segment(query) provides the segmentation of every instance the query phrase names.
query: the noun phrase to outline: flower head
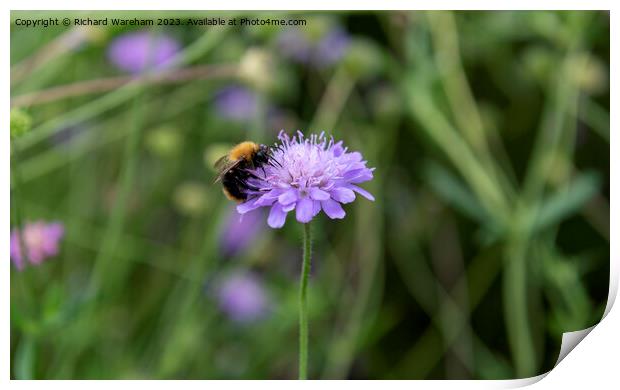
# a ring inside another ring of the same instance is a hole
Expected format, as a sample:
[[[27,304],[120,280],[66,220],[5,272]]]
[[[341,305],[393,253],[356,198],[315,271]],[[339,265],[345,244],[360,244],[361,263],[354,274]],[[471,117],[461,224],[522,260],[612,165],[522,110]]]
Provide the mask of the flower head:
[[[255,189],[248,191],[248,200],[237,206],[237,211],[242,214],[261,207],[270,207],[268,223],[272,228],[279,228],[284,225],[288,212],[295,210],[297,222],[306,223],[322,211],[331,219],[343,219],[346,213],[340,204],[353,203],[357,193],[372,201],[374,197],[356,184],[372,180],[374,168],[368,168],[360,152],[349,152],[342,141],[334,142],[333,138],[328,140],[324,133],[306,138],[300,131],[292,138],[282,131],[279,136],[280,144],[272,148],[271,163],[252,171],[254,178],[248,180],[248,184]]]
[[[253,274],[247,272],[237,271],[220,282],[216,294],[220,308],[230,319],[236,322],[245,323],[256,321],[266,314],[269,306],[268,298],[265,290],[259,278]]]
[[[23,241],[20,246],[20,233],[18,228],[12,230],[10,240],[10,256],[15,266],[21,271],[24,267],[24,260],[27,258],[30,263],[37,266],[45,260],[58,254],[59,246],[59,242],[64,235],[64,229],[62,224],[58,222],[46,223],[42,221],[35,221],[37,222],[27,223],[21,232],[21,238]],[[22,246],[26,251],[27,257],[22,256]]]
[[[278,44],[283,54],[296,62],[309,65],[318,68],[324,68],[334,64],[344,56],[350,44],[351,38],[341,27],[334,27],[327,31],[318,39],[312,39],[299,29],[288,29],[281,33],[278,40]]]
[[[113,41],[108,49],[108,58],[115,66],[122,70],[130,73],[137,74],[151,70],[159,70],[164,69],[170,65],[173,58],[180,51],[181,45],[174,39],[168,35],[160,34],[155,34],[145,31],[140,31],[124,34],[117,38]]]
[[[215,100],[215,106],[218,113],[223,117],[235,121],[243,122],[253,119],[258,111],[258,99],[255,93],[243,87],[237,86],[228,86],[219,91],[216,95]]]

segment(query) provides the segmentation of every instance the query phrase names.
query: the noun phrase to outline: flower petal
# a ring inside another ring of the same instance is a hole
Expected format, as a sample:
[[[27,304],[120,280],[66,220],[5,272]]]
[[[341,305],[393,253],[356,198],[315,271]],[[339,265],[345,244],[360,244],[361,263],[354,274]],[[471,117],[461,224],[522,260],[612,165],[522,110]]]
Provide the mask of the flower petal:
[[[48,224],[43,226],[42,228],[45,233],[43,234],[47,237],[56,238],[61,238],[64,232],[63,226],[61,223],[55,222],[51,222]]]
[[[252,199],[240,204],[236,207],[238,213],[243,214],[244,214],[261,206],[257,205],[255,200],[253,199]]]
[[[339,157],[344,153],[344,149],[342,145],[344,143],[341,140],[332,147],[332,152],[334,156],[335,157]]]
[[[363,160],[361,153],[357,152],[349,152],[351,153],[347,153],[347,157],[350,162],[358,162]]]
[[[357,169],[354,169],[347,171],[342,175],[341,180],[346,183],[359,183],[371,180],[373,177],[372,171],[365,167]]]
[[[364,171],[368,168],[358,168],[356,169],[350,169],[344,173],[343,178],[344,180],[349,181],[350,181],[356,178],[364,173]]]
[[[349,182],[354,183],[360,183],[372,180],[373,179],[373,175],[371,171],[368,171],[361,175],[360,175],[354,179],[353,179]]]
[[[291,189],[287,191],[278,196],[278,202],[282,205],[287,205],[297,201],[298,197],[298,193],[296,189]]]
[[[277,203],[272,206],[268,218],[268,225],[273,228],[280,228],[284,225],[288,211],[284,211],[279,203]]]
[[[364,169],[359,169],[351,172],[355,172],[355,174],[350,174],[352,175],[345,174],[346,180],[347,181],[351,183],[359,183],[371,180],[373,178],[373,174],[371,170],[367,168],[362,168]]]
[[[373,201],[375,200],[374,196],[367,191],[357,186],[351,184],[347,186],[347,187],[358,193],[364,197],[371,201]]]
[[[332,219],[340,219],[344,218],[346,214],[340,203],[332,199],[321,201],[322,210]]]
[[[315,200],[326,200],[330,198],[330,194],[328,192],[324,191],[317,187],[310,187],[308,192],[309,192],[310,197]]]
[[[285,191],[281,189],[274,189],[259,197],[256,201],[256,205],[257,204],[261,206],[271,206],[276,199]]]
[[[331,198],[339,202],[344,204],[353,202],[355,199],[355,194],[351,189],[342,187],[336,187],[338,188],[334,188],[331,192]]]
[[[21,271],[24,267],[21,254],[21,250],[19,238],[19,234],[16,228],[11,234],[10,241],[10,256],[16,268]]]
[[[319,214],[321,210],[321,202],[319,201],[313,201],[313,217]]]
[[[314,207],[313,206],[313,202],[309,197],[304,197],[297,202],[296,207],[296,220],[302,223],[306,223],[312,220]]]

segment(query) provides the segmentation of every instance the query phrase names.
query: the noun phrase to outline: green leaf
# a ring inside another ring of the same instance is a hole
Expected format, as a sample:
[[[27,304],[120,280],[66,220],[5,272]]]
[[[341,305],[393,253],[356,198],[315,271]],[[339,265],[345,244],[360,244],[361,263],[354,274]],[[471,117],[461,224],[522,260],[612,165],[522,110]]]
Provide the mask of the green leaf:
[[[60,316],[63,306],[64,300],[62,288],[58,284],[54,284],[48,288],[43,298],[43,304],[42,317],[41,321],[45,326],[49,326],[54,324]]]
[[[480,377],[485,380],[511,379],[514,375],[510,366],[503,357],[490,350],[482,341],[475,337],[474,344],[474,358],[477,363],[476,368]]]
[[[425,170],[425,175],[430,185],[437,194],[445,201],[464,214],[484,224],[489,223],[490,218],[488,214],[464,184],[460,181],[446,169],[438,164],[428,163]]]
[[[16,379],[34,379],[34,363],[36,356],[34,339],[26,335],[21,341],[17,349],[14,359],[14,370]]]
[[[543,201],[538,213],[534,216],[534,220],[532,228],[533,233],[543,230],[560,222],[580,210],[582,206],[598,192],[601,181],[599,175],[593,172],[589,172],[580,175],[568,185]]]

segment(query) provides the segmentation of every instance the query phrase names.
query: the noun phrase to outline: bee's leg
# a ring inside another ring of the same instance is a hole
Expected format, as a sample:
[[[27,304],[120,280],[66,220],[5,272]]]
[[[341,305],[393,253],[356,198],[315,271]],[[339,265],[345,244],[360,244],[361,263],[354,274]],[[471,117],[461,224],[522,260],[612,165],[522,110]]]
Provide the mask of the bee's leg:
[[[267,156],[268,157],[267,162],[270,165],[275,167],[274,163],[277,163],[281,168],[281,164],[274,158],[274,154],[273,152],[274,150],[278,150],[284,153],[284,151],[281,145],[275,144],[274,145],[268,149]]]
[[[238,176],[234,176],[234,179],[237,184],[240,188],[244,188],[256,191],[260,190],[260,188],[250,184],[243,178]]]
[[[278,167],[282,167],[280,162],[276,159],[274,158],[273,154],[270,154],[268,157],[267,164],[269,164],[271,166],[276,167],[275,163]]]
[[[271,158],[269,162],[269,165],[274,166],[272,167],[276,167],[275,163],[276,164],[278,165],[276,166],[281,168],[282,166],[280,162],[274,158]]]
[[[257,175],[252,172],[248,171],[246,171],[247,177],[252,177],[256,179],[263,180],[264,180],[264,177],[257,176]],[[260,168],[263,170],[264,175],[266,175],[266,174],[263,167]]]

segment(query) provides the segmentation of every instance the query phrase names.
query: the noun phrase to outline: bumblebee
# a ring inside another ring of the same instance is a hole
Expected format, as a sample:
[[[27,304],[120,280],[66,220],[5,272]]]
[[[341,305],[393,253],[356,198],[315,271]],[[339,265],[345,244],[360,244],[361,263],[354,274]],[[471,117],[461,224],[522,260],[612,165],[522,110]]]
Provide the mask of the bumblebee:
[[[257,176],[249,170],[260,168],[267,164],[274,164],[271,160],[271,148],[265,145],[260,145],[250,141],[246,141],[238,144],[231,149],[228,154],[217,160],[214,166],[218,173],[215,182],[221,181],[223,186],[223,191],[228,199],[240,202],[247,200],[247,192],[253,190],[259,189],[247,182],[250,178]]]

